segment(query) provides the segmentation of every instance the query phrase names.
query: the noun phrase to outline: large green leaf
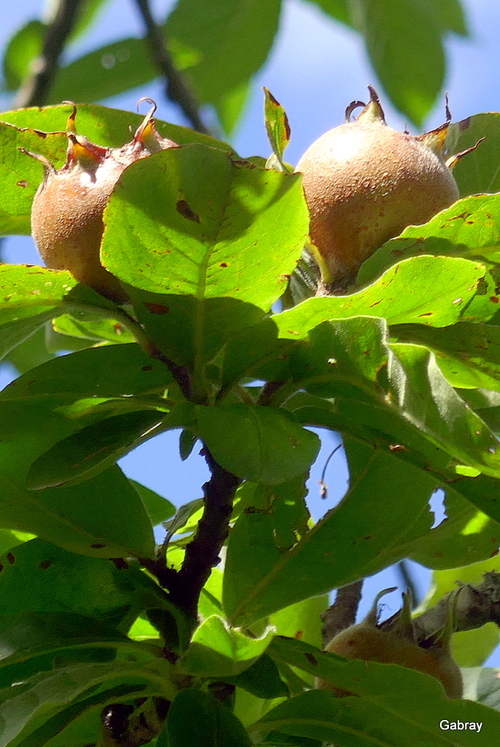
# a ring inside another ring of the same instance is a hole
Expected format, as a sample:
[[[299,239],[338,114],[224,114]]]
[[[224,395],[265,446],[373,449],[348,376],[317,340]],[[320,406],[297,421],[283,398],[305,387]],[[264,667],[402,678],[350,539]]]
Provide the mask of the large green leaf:
[[[222,704],[214,697],[199,690],[191,689],[184,689],[178,694],[169,711],[165,728],[165,733],[158,737],[157,747],[199,747],[205,745],[212,747],[252,747],[249,738],[241,722],[234,716],[229,708]]]
[[[0,691],[0,747],[27,747],[46,743],[47,739],[60,731],[89,706],[98,703],[105,704],[127,696],[131,698],[158,695],[172,699],[176,691],[167,678],[172,666],[160,659],[148,665],[131,661],[112,661],[101,664],[77,664],[34,675],[18,686],[6,688]]]
[[[457,255],[476,260],[484,258],[487,263],[498,263],[500,259],[499,249],[500,235],[500,195],[477,194],[460,200],[450,207],[440,212],[427,223],[421,226],[410,226],[404,230],[400,236],[389,241],[362,265],[359,274],[359,280],[363,283],[370,281],[395,262],[416,255]],[[496,310],[495,305],[496,301],[492,300],[489,306],[492,315]],[[459,308],[466,316],[469,309],[464,312],[465,303],[459,302]]]
[[[31,612],[71,612],[109,623],[125,632],[135,618],[145,607],[164,606],[163,594],[157,585],[136,566],[123,561],[117,562],[105,559],[87,557],[75,554],[37,538],[12,549],[0,558],[0,606],[3,614],[19,614]],[[32,645],[28,636],[27,645]]]
[[[405,544],[409,538],[423,535],[430,529],[431,521],[427,503],[434,486],[433,480],[411,467],[398,465],[394,458],[364,447],[364,467],[351,475],[350,489],[340,505],[327,513],[325,517],[290,547],[282,547],[277,540],[276,522],[271,511],[244,512],[237,521],[229,538],[224,584],[224,610],[235,625],[245,625],[300,600],[320,594],[375,572],[403,556]],[[374,502],[373,495],[380,495],[382,503]]]
[[[29,491],[25,485],[27,470],[34,459],[53,445],[55,441],[71,434],[74,428],[69,419],[60,414],[52,413],[41,403],[26,403],[15,401],[3,401],[0,408],[2,439],[0,446],[0,524],[5,527],[34,533],[56,544],[76,552],[101,557],[121,557],[129,555],[152,556],[154,548],[152,529],[144,507],[136,491],[117,467],[112,467],[82,485],[35,491]]]
[[[49,94],[48,103],[55,104],[65,100],[70,100],[91,102],[105,99],[146,84],[159,76],[159,71],[151,59],[146,40],[138,38],[125,38],[96,49],[60,68]]]
[[[36,490],[63,485],[73,485],[86,480],[104,470],[141,444],[168,429],[186,425],[193,416],[193,407],[186,403],[182,403],[168,414],[154,409],[132,411],[106,418],[85,427],[53,445],[50,449],[35,460],[28,471],[26,485],[31,489]]]
[[[164,26],[167,43],[178,65],[183,68],[201,103],[212,104],[219,108],[224,106],[229,98],[234,98],[258,71],[266,60],[278,31],[281,6],[281,0],[218,0],[217,4],[209,3],[201,4],[196,0],[180,0]]]
[[[333,698],[326,692],[312,691],[289,701],[270,712],[248,730],[253,734],[260,729],[277,729],[286,733],[303,734],[334,742],[341,747],[370,745],[411,747],[416,744],[436,747],[461,745],[468,747],[479,745],[490,746],[500,728],[500,715],[493,710],[472,702],[449,699],[438,681],[426,674],[395,665],[361,660],[346,661],[296,640],[275,637],[269,648],[269,653],[277,662],[285,662],[313,674],[359,696],[355,698]],[[442,730],[443,718],[450,722],[479,722],[482,726],[481,731],[455,730]],[[377,724],[377,742],[373,741],[373,724]]]
[[[217,407],[200,407],[198,411],[198,422],[199,434],[218,463],[227,470],[244,479],[267,484],[275,484],[282,483],[303,473],[315,461],[319,448],[319,440],[316,435],[304,429],[284,412],[280,412],[266,407],[240,404]]]
[[[416,124],[420,126],[432,107],[443,84],[445,72],[445,60],[442,42],[442,21],[436,10],[437,2],[423,0],[351,0],[349,5],[356,28],[363,34],[370,58],[379,78],[394,104]]]
[[[418,689],[418,698],[413,688],[404,691],[406,698],[399,693],[397,700],[391,687],[391,698],[387,697],[387,703],[379,704],[363,698],[338,699],[323,691],[310,691],[278,705],[257,722],[251,725],[248,730],[261,743],[273,745],[280,744],[271,738],[269,742],[265,739],[265,734],[284,734],[296,737],[310,737],[342,747],[394,747],[411,747],[416,744],[431,747],[489,745],[494,737],[498,715],[491,709],[470,702],[465,709],[462,704],[449,703],[442,695],[437,702],[426,696],[423,705],[420,699],[423,688]],[[445,722],[444,712],[451,721],[450,711],[457,721],[474,717],[483,727],[480,734],[475,731],[457,732],[442,731],[440,725]],[[415,707],[407,714],[402,708],[409,698],[418,699],[420,706],[419,712],[415,715]],[[396,679],[400,688],[405,687],[404,677]],[[281,744],[301,744],[293,740]]]
[[[282,337],[298,339],[306,336],[309,330],[326,320],[358,316],[374,316],[386,318],[389,324],[417,323],[435,326],[445,326],[458,320],[467,304],[477,291],[478,283],[485,273],[485,269],[480,263],[458,258],[422,256],[409,259],[387,269],[384,275],[367,288],[348,296],[310,298],[293,308],[273,317]]]
[[[500,392],[500,327],[486,324],[460,322],[450,327],[440,329],[416,325],[395,326],[390,330],[399,340],[424,345],[436,353],[436,359],[441,370],[452,385],[457,388],[482,388]]]
[[[50,360],[18,378],[6,387],[0,394],[0,400],[18,400],[28,402],[36,401],[54,403],[59,407],[67,404],[69,409],[75,403],[74,415],[78,412],[85,413],[109,399],[124,402],[132,395],[147,397],[161,395],[172,381],[171,374],[163,364],[149,357],[135,344],[124,344],[87,349]]]
[[[384,325],[381,319],[355,318],[324,323],[310,332],[310,344],[296,349],[291,357],[290,368],[294,375],[294,382],[283,387],[278,400],[283,400],[291,390],[301,388],[321,397],[337,397],[336,405],[331,412],[332,421],[350,408],[358,411],[369,405],[380,411],[380,417],[373,421],[372,428],[383,433],[384,423],[393,422],[390,432],[396,443],[409,445],[406,424],[410,424],[415,431],[410,440],[413,447],[422,435],[433,446],[441,448],[457,460],[495,477],[500,476],[497,438],[476,413],[472,411],[447,382],[436,363],[434,355],[422,346],[396,343],[388,347],[384,340]],[[359,423],[368,421],[360,414],[358,423],[352,418],[353,434]],[[395,418],[400,421],[399,439]]]
[[[251,303],[267,311],[284,290],[289,275],[297,263],[307,232],[308,217],[299,177],[258,168],[249,162],[236,160],[226,153],[199,145],[167,150],[137,162],[124,173],[106,211],[105,218],[106,227],[101,254],[107,268],[130,285],[155,293],[189,295],[199,300],[226,296]]]
[[[404,554],[414,560],[429,568],[438,569],[456,568],[490,558],[496,551],[500,543],[500,524],[492,519],[463,498],[461,494],[443,487],[446,492],[445,501],[446,518],[423,537],[409,543]]]

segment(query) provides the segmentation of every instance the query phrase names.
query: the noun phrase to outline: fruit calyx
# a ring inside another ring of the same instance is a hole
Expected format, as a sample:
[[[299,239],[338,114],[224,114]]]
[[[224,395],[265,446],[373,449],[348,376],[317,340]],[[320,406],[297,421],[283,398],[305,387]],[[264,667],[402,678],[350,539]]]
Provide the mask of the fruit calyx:
[[[72,110],[67,122],[66,133],[68,141],[66,161],[59,170],[45,157],[28,151],[23,151],[43,164],[44,178],[34,198],[31,215],[32,233],[39,252],[49,268],[70,271],[77,280],[90,286],[103,295],[118,303],[127,302],[127,296],[118,279],[102,266],[99,255],[101,241],[104,229],[103,214],[115,186],[125,168],[137,161],[161,150],[178,147],[172,140],[160,136],[155,126],[154,115],[156,111],[156,104],[152,99],[146,98],[138,102],[146,101],[152,105],[129,143],[117,148],[103,147],[76,133],[77,106],[71,102]]]

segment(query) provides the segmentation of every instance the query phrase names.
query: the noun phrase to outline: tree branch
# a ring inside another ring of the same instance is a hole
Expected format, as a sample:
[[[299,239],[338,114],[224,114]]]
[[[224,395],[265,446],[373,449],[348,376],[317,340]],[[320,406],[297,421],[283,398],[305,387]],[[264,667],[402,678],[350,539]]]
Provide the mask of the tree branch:
[[[322,628],[324,646],[340,632],[355,623],[356,616],[362,592],[363,579],[338,589],[335,601],[322,615],[323,629]]]
[[[189,86],[185,77],[175,66],[172,58],[166,47],[161,29],[155,22],[149,6],[149,0],[135,0],[146,30],[146,41],[149,47],[151,58],[167,81],[166,94],[169,99],[179,105],[184,115],[194,128],[198,131],[207,134],[211,133],[202,121],[199,111],[199,107],[194,95]]]
[[[68,38],[75,26],[83,0],[58,0],[53,18],[47,27],[41,54],[35,61],[32,75],[21,88],[15,99],[15,106],[21,108],[32,106],[41,106],[45,103],[57,73],[59,59]]]
[[[193,540],[187,545],[183,565],[176,575],[168,580],[168,588],[171,600],[191,616],[196,617],[199,595],[212,570],[220,561],[219,555],[229,531],[229,521],[231,516],[235,492],[241,481],[238,477],[227,471],[218,464],[205,446],[202,451],[211,472],[210,480],[203,485],[204,499],[204,509]]]
[[[456,621],[456,631],[466,631],[481,627],[488,622],[493,622],[500,626],[500,573],[490,572],[484,574],[484,579],[482,583],[476,586],[457,582],[460,592],[456,601],[455,615]],[[450,594],[456,594],[456,589],[440,599],[439,603],[414,619],[414,625],[418,640],[424,640],[441,628],[445,622]]]

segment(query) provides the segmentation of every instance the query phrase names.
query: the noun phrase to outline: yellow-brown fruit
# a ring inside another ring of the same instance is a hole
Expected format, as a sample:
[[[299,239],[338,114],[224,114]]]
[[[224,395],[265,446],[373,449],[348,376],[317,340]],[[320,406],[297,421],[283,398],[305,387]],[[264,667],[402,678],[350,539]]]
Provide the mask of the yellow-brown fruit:
[[[90,286],[103,295],[120,303],[128,299],[118,280],[101,265],[99,254],[101,241],[104,228],[103,213],[115,186],[125,168],[134,162],[160,150],[178,146],[169,139],[160,137],[155,128],[153,117],[156,108],[154,104],[130,142],[120,148],[104,148],[75,133],[76,106],[68,121],[68,146],[66,164],[58,170],[42,156],[30,154],[42,162],[45,169],[44,179],[34,198],[31,216],[32,234],[41,256],[48,268],[70,271],[77,280]]]
[[[461,671],[451,655],[449,640],[453,631],[452,621],[453,613],[453,604],[447,607],[447,621],[444,628],[423,641],[417,641],[411,615],[411,598],[409,594],[403,594],[403,607],[394,617],[382,624],[377,624],[377,608],[380,597],[394,589],[386,589],[377,595],[373,608],[362,622],[343,630],[328,643],[325,650],[348,659],[358,659],[397,664],[429,674],[439,680],[450,698],[460,698],[463,690]],[[321,680],[317,680],[317,688],[329,690],[339,698],[352,694]]]
[[[329,276],[323,278],[330,287],[345,287],[353,282],[360,266],[378,247],[410,225],[425,223],[438,212],[455,202],[459,196],[458,188],[442,152],[449,122],[437,129],[418,137],[398,132],[387,126],[376,92],[369,86],[371,100],[354,122],[350,122],[351,112],[362,102],[354,102],[346,111],[346,123],[329,131],[313,143],[298,162],[296,171],[303,173],[303,186],[310,213],[310,236],[326,263]],[[453,165],[455,159],[449,159],[448,164]]]

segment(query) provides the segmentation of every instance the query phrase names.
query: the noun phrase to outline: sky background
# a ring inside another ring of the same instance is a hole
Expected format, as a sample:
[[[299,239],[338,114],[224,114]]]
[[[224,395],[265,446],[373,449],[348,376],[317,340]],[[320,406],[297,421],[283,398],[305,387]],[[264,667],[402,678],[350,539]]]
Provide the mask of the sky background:
[[[390,106],[368,60],[361,37],[347,27],[335,22],[306,0],[287,0],[279,34],[269,59],[256,78],[244,119],[230,142],[242,156],[259,155],[267,157],[270,151],[264,128],[262,86],[268,87],[287,111],[292,130],[292,140],[285,159],[294,164],[314,140],[326,131],[343,122],[345,107],[354,99],[367,100],[367,84],[373,84],[379,91],[388,123],[396,129],[403,130],[407,120]],[[476,113],[500,110],[500,86],[497,75],[500,61],[500,3],[496,0],[462,0],[470,32],[468,39],[452,35],[447,38],[448,71],[443,94],[426,122],[426,130],[444,122],[444,90],[448,91],[451,111],[455,121]],[[179,505],[201,496],[201,485],[209,473],[197,451],[184,463],[178,457],[178,432],[171,432],[158,437],[139,448],[120,462],[127,475],[145,484]],[[66,59],[72,59],[112,41],[141,34],[143,28],[132,0],[113,0],[97,19],[91,31],[68,50]],[[343,453],[340,449],[329,462],[326,477],[330,492],[327,501],[320,498],[318,482],[327,457],[339,441],[334,434],[322,435],[323,445],[310,479],[310,508],[316,520],[341,498],[347,486],[347,473]],[[185,125],[179,109],[164,99],[164,84],[157,81],[101,103],[135,112],[137,100],[143,96],[153,97],[158,103],[157,118]],[[0,10],[0,47],[4,47],[13,32],[30,20],[40,17],[44,3],[40,0],[17,0]],[[3,250],[5,261],[15,263],[40,263],[30,237],[8,237]],[[359,614],[365,614],[377,592],[386,587],[401,585],[401,579],[392,568],[367,580]],[[412,563],[421,596],[428,590],[431,572]],[[173,0],[151,0],[151,6],[158,20],[163,19],[174,4]],[[7,385],[15,371],[5,363],[0,369],[0,386]],[[386,601],[388,615],[399,607],[400,597],[392,594]],[[10,98],[0,92],[0,111],[13,108]],[[437,524],[444,517],[438,498],[433,504]],[[489,660],[490,665],[500,665],[500,653]]]

